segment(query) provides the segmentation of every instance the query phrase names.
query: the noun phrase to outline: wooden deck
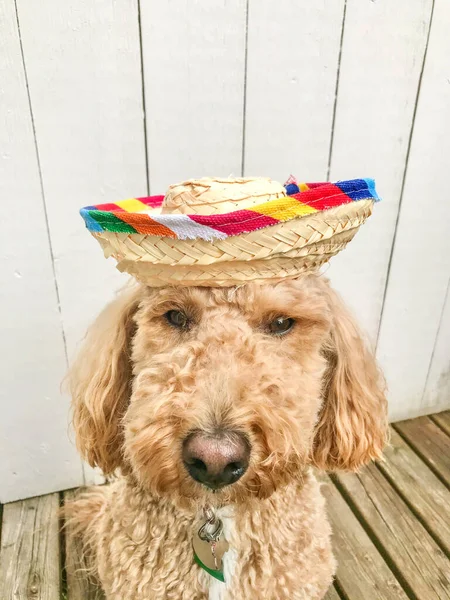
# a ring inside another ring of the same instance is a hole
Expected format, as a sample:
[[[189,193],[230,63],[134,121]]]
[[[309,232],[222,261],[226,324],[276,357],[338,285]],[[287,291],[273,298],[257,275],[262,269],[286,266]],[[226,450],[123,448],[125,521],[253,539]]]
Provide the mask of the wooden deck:
[[[386,452],[386,462],[368,467],[358,475],[348,474],[324,478],[327,484],[324,488],[334,532],[334,549],[339,565],[335,583],[328,593],[327,600],[450,599],[450,410],[448,412],[398,423],[393,426],[391,445]],[[86,580],[74,574],[79,567],[80,548],[68,544],[58,516],[60,505],[75,492],[67,491],[4,505],[2,511],[0,570],[0,600],[94,600],[102,597]]]

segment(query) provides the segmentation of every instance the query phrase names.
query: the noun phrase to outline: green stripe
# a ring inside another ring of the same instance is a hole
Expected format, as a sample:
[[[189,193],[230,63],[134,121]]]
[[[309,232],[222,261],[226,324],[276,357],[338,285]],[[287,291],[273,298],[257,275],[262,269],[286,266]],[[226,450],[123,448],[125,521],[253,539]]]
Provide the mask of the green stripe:
[[[99,223],[104,230],[115,232],[133,233],[137,233],[136,229],[127,223],[123,221],[110,212],[102,211],[97,211],[93,210],[89,212],[89,216]]]
[[[213,577],[217,579],[222,582],[225,582],[223,571],[219,570],[214,570],[209,568],[205,565],[203,563],[200,559],[196,554],[194,551],[194,558],[196,563],[204,570]]]

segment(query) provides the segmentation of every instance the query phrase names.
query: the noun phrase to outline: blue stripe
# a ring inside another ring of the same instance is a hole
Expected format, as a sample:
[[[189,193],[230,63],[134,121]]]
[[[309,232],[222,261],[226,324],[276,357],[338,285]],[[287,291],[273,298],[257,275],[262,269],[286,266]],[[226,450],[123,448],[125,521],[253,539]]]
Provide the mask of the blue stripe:
[[[380,199],[375,189],[375,183],[373,179],[353,179],[355,180],[339,181],[336,184],[340,189],[354,201],[372,198],[377,201]]]
[[[83,218],[85,222],[86,226],[89,231],[100,232],[104,231],[104,230],[99,223],[92,218],[89,214],[89,207],[85,208],[80,209],[80,214]]]
[[[375,180],[373,179],[367,178],[363,180],[366,182],[367,186],[373,197],[375,201],[380,201],[381,199],[378,194],[375,187]]]

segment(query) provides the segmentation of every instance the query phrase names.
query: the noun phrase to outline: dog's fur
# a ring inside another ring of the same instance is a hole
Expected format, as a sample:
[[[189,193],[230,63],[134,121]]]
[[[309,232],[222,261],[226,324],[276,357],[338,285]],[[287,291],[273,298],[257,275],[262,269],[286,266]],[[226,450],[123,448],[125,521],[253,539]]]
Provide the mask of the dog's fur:
[[[150,289],[142,285],[124,293],[105,309],[89,332],[84,346],[70,374],[77,445],[83,456],[107,474],[120,471],[116,482],[83,495],[70,509],[83,537],[95,572],[109,600],[202,600],[220,598],[231,600],[323,599],[335,570],[324,503],[310,466],[326,470],[354,470],[381,455],[386,433],[386,404],[383,381],[374,359],[342,301],[322,276],[306,275],[296,280],[264,285],[249,284],[227,289],[197,288]],[[190,432],[230,430],[243,433],[251,444],[250,467],[237,483],[213,493],[192,479],[186,471],[181,458],[182,442]],[[216,508],[223,517],[230,548],[224,564],[226,583],[217,582],[193,563],[192,539],[199,512],[206,503]],[[272,336],[265,326],[279,316],[296,319],[293,329],[284,336]],[[170,325],[164,314],[173,309],[184,311],[193,325],[183,332]]]

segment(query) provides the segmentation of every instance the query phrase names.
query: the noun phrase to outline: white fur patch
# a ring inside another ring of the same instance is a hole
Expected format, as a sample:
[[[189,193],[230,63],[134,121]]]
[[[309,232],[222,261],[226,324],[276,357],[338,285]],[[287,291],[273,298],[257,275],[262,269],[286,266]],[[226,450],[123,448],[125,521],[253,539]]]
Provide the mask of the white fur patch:
[[[229,584],[233,576],[237,562],[237,550],[234,548],[230,548],[225,554],[223,558],[223,567],[225,583],[218,580],[208,575],[209,581],[209,600],[223,600],[227,591],[229,588]],[[234,520],[233,507],[228,506],[222,508],[217,511],[217,516],[222,520],[223,526],[223,533],[225,540],[230,541],[234,536]]]

